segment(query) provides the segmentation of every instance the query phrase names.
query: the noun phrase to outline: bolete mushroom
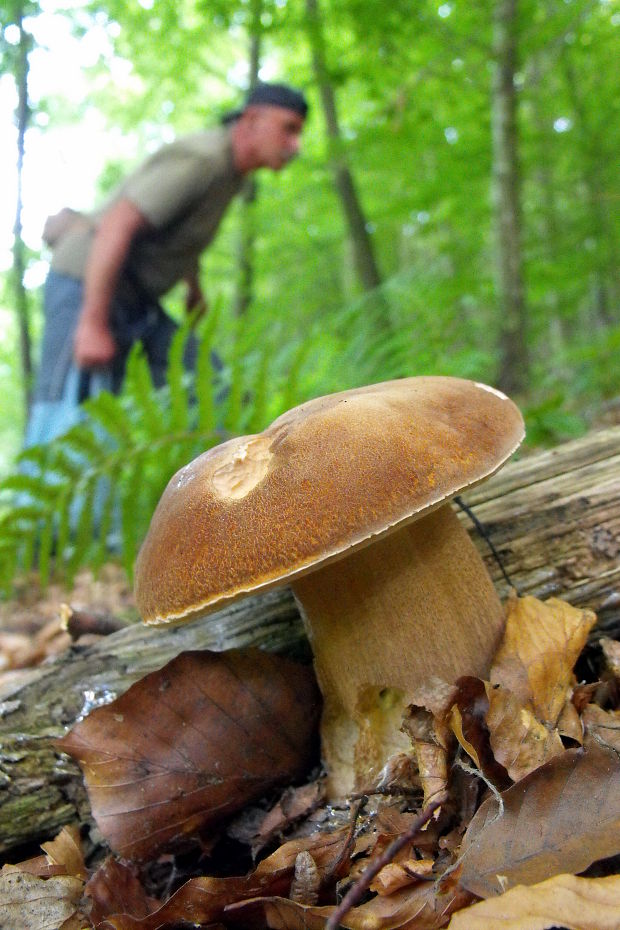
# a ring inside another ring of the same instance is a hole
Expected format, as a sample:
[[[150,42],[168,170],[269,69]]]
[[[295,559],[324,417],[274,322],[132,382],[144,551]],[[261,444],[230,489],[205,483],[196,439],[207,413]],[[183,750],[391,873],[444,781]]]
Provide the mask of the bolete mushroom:
[[[524,436],[523,420],[516,406],[505,395],[486,385],[450,377],[415,377],[377,384],[318,398],[285,413],[259,435],[235,438],[205,452],[174,475],[160,500],[137,560],[135,589],[137,605],[146,623],[187,621],[218,609],[243,596],[288,583],[297,597],[313,651],[316,674],[323,696],[322,749],[331,797],[343,796],[375,775],[393,753],[408,745],[399,729],[404,706],[422,698],[426,687],[436,678],[451,683],[460,675],[486,675],[503,629],[503,609],[481,558],[448,500],[494,473],[516,449]]]

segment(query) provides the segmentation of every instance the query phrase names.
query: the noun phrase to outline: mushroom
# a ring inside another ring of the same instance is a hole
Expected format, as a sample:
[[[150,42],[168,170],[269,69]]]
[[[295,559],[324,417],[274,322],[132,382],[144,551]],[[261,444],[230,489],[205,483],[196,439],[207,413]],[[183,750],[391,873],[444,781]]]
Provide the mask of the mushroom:
[[[400,729],[403,710],[412,702],[424,703],[425,690],[437,679],[450,684],[462,675],[486,675],[503,630],[504,612],[481,557],[449,503],[451,497],[492,475],[518,447],[525,433],[519,409],[501,392],[482,384],[450,377],[415,377],[381,383],[317,398],[286,412],[261,434],[232,439],[200,455],[172,477],[157,507],[137,560],[135,588],[137,606],[147,623],[182,622],[212,612],[243,596],[290,583],[298,602],[313,651],[315,670],[324,701],[321,736],[330,797],[342,797],[377,775],[394,752],[403,751],[408,744]]]

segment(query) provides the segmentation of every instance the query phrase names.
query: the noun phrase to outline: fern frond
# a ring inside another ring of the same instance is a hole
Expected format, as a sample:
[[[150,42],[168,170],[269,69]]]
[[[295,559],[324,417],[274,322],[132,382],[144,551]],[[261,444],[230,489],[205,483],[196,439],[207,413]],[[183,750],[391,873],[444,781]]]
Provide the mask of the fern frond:
[[[216,391],[214,383],[215,373],[212,358],[215,331],[219,319],[220,305],[218,302],[211,310],[204,321],[200,325],[200,339],[197,360],[196,359],[195,388],[197,411],[196,427],[198,431],[204,433],[214,432],[216,427],[215,407],[216,403]]]
[[[167,370],[167,382],[169,395],[170,413],[170,425],[173,430],[180,432],[186,431],[190,424],[190,406],[186,372],[184,364],[184,352],[191,330],[190,326],[187,321],[183,326],[179,327],[172,340],[169,352]]]
[[[127,362],[125,380],[125,392],[137,402],[131,410],[132,419],[140,418],[144,427],[145,434],[153,438],[166,434],[168,426],[167,418],[162,415],[162,407],[155,392],[152,378],[146,355],[141,344],[136,343],[130,352]]]
[[[96,396],[85,401],[83,405],[83,410],[92,421],[103,429],[110,439],[114,440],[121,446],[131,443],[131,431],[123,403],[118,404],[118,398],[104,391]],[[79,439],[83,438],[80,424],[72,429]],[[96,442],[99,437],[95,436]]]

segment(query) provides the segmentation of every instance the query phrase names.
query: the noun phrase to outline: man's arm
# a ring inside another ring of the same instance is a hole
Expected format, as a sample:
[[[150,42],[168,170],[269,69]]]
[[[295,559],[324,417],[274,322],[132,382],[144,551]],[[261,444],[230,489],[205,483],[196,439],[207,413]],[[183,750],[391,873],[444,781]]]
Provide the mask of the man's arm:
[[[132,242],[139,233],[149,228],[149,221],[133,203],[126,199],[120,199],[103,216],[96,232],[86,268],[84,284],[84,300],[74,339],[74,358],[79,367],[87,368],[107,365],[112,361],[117,349],[110,327],[110,308],[122,268],[127,258]]]

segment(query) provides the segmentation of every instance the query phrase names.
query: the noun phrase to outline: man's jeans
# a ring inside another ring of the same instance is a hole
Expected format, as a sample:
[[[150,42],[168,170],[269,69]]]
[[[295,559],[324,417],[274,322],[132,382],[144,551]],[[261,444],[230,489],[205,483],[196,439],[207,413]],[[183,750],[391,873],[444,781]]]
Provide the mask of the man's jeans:
[[[80,402],[105,390],[116,393],[120,390],[128,356],[133,344],[139,340],[143,343],[154,383],[158,388],[165,383],[168,352],[177,326],[156,302],[144,307],[116,301],[112,310],[112,326],[119,349],[118,355],[109,367],[84,372],[77,368],[73,360],[73,339],[83,301],[83,286],[81,281],[50,271],[45,285],[44,302],[45,324],[40,365],[31,413],[26,430],[24,446],[48,443],[81,420]],[[191,333],[186,344],[185,364],[189,371],[194,368],[197,349],[195,337]]]
[[[81,282],[51,271],[46,282],[44,298],[45,325],[38,379],[24,441],[25,448],[48,443],[66,432],[83,419],[82,401],[105,391],[116,393],[120,390],[128,356],[133,344],[140,339],[143,343],[154,384],[159,387],[165,383],[168,352],[177,327],[156,302],[145,307],[131,306],[117,301],[112,308],[112,326],[119,350],[113,363],[108,367],[85,371],[78,368],[73,359],[73,340],[83,300],[83,286]],[[98,482],[92,504],[95,525],[99,525],[109,490],[109,481],[102,477]],[[197,342],[191,333],[185,347],[185,365],[190,371],[195,365]],[[120,514],[116,508],[107,542],[112,550],[118,547]],[[72,501],[71,523],[76,526],[83,503],[82,498]],[[19,466],[22,473],[35,476],[40,471],[34,463],[26,461]],[[28,495],[22,495],[20,503],[29,504]]]

